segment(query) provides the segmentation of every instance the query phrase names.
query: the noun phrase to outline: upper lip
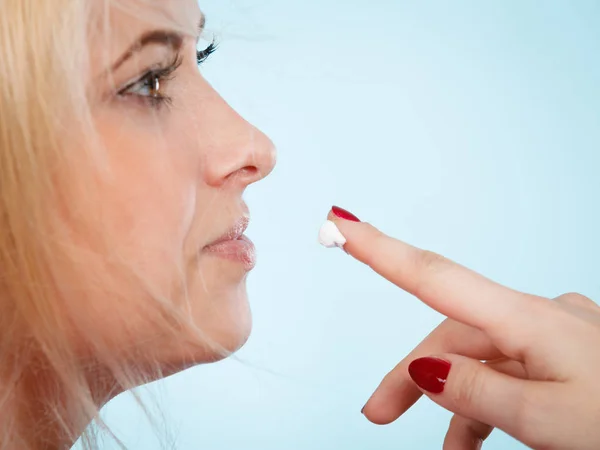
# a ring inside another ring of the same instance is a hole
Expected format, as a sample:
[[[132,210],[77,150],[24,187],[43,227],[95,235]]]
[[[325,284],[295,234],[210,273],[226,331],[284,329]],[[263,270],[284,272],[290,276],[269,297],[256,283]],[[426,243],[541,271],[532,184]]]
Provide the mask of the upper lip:
[[[207,247],[216,245],[227,241],[234,240],[238,240],[243,234],[246,230],[249,224],[250,220],[249,216],[243,216],[236,221],[225,233],[218,238],[207,245]]]

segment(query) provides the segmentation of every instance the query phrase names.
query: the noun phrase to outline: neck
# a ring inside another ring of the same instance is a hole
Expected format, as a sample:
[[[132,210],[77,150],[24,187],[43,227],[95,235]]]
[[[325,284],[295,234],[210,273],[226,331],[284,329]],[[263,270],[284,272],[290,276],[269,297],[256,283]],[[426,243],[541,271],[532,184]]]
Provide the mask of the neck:
[[[103,375],[96,370],[87,383],[92,394],[92,403],[87,405],[73,394],[61,381],[48,370],[31,370],[20,378],[12,392],[7,407],[3,407],[0,416],[2,424],[12,424],[13,430],[12,436],[18,436],[20,440],[7,448],[39,450],[63,450],[71,448],[96,415],[97,411],[120,392],[114,379]]]

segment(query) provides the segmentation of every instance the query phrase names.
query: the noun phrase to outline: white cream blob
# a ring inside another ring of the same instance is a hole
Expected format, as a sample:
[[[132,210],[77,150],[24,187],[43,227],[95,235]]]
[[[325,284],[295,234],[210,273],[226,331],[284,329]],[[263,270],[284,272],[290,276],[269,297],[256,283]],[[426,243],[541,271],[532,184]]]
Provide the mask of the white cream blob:
[[[319,238],[318,236],[319,243],[327,248],[332,248],[337,247],[342,248],[346,244],[346,240],[335,224],[331,221],[327,220],[322,226],[319,231]]]

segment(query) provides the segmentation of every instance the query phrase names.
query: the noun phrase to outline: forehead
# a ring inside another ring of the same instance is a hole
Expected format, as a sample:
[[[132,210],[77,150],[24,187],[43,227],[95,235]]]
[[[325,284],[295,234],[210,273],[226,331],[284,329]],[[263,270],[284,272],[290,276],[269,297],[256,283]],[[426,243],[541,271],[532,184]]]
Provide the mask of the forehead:
[[[120,58],[142,35],[154,30],[173,31],[196,38],[198,34],[202,14],[196,0],[95,0],[93,4],[95,8],[91,20],[90,50],[91,54],[91,73],[100,73]]]
[[[94,27],[99,33],[93,33],[103,37],[105,42],[110,42],[116,46],[120,44],[127,45],[146,32],[153,29],[168,29],[192,36],[196,36],[198,32],[198,24],[202,16],[197,0],[97,0],[96,4],[103,10],[95,15],[97,21]]]

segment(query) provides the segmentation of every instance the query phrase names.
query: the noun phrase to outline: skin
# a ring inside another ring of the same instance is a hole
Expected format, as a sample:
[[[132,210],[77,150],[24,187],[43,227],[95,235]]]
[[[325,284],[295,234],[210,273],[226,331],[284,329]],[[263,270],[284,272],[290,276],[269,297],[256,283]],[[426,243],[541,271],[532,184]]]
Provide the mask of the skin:
[[[275,165],[275,150],[270,140],[236,113],[205,80],[198,69],[196,57],[199,24],[204,20],[196,0],[165,0],[148,6],[137,6],[135,16],[116,8],[110,15],[110,34],[96,34],[90,43],[91,65],[88,82],[94,125],[105,149],[110,176],[99,170],[83,174],[85,181],[94,188],[81,193],[73,188],[68,193],[68,209],[86,217],[101,216],[113,250],[122,259],[134,264],[152,284],[153,290],[167,295],[175,307],[185,305],[192,322],[201,329],[207,340],[230,352],[237,350],[245,343],[252,328],[245,283],[250,266],[211,253],[206,247],[222,236],[241,218],[248,216],[248,209],[242,198],[245,188],[269,175]],[[143,285],[120,271],[119,266],[106,264],[106,254],[93,252],[84,253],[82,264],[90,275],[103,274],[110,282],[110,288],[93,290],[93,279],[74,271],[74,267],[57,260],[53,268],[57,284],[63,289],[58,298],[84,332],[74,327],[73,338],[82,359],[94,358],[94,348],[87,336],[99,337],[109,344],[109,352],[122,358],[148,354],[168,375],[194,365],[221,359],[223,354],[208,346],[187,346],[173,335],[161,335],[154,323],[148,323],[146,313],[151,297]],[[47,374],[39,373],[22,383],[32,400],[24,428],[29,429],[43,419],[43,412],[35,408],[52,388]],[[156,43],[145,46],[113,70],[113,66],[142,35],[157,29],[179,34],[181,29],[192,31],[189,35],[181,35],[179,46]],[[149,92],[148,83],[140,83],[125,92],[124,89],[154,66],[167,67],[178,55],[182,64],[167,79],[159,80],[159,91]],[[88,374],[100,407],[120,392],[98,367]],[[70,215],[74,243],[91,250],[102,248],[91,233],[79,228]],[[89,144],[85,136],[72,135],[65,140],[73,159]],[[56,430],[49,429],[40,437],[56,444],[57,449],[67,444]],[[156,92],[169,97],[169,103],[157,107],[147,98]],[[156,23],[143,17],[168,17],[172,23]],[[185,286],[181,288],[179,267],[183,271]],[[139,368],[148,361],[140,360],[131,361]]]
[[[128,258],[141,264],[145,274],[152,278],[160,292],[169,292],[177,279],[176,268],[165,265],[165,261],[174,261],[182,265],[187,281],[186,290],[191,303],[191,319],[206,333],[207,337],[231,351],[238,349],[249,336],[251,325],[245,283],[248,268],[238,262],[220,258],[207,251],[205,247],[221,237],[241,218],[250,214],[242,198],[245,189],[269,174],[275,165],[275,150],[270,140],[236,113],[205,80],[197,67],[196,54],[197,36],[184,36],[179,50],[160,44],[148,45],[125,62],[107,78],[95,109],[96,126],[109,153],[110,165],[115,174],[110,181],[101,180],[98,203],[106,207],[111,234],[120,240],[115,244]],[[143,102],[148,89],[142,85],[116,96],[114,91],[143,74],[149,66],[170,64],[178,53],[182,64],[166,80],[160,80],[161,95],[169,96],[169,104],[152,107]],[[116,11],[112,18],[114,28],[110,35],[111,61],[117,61],[138,37],[156,28],[146,22]],[[195,0],[177,1],[161,2],[162,12],[181,26],[195,29],[205,20]],[[132,324],[130,320],[146,301],[138,286],[121,285],[119,290],[132,309],[127,329],[136,329],[135,342],[147,339],[144,323]],[[164,351],[154,349],[174,366],[184,355],[174,354],[171,344],[166,341]],[[195,362],[213,361],[219,355],[209,352],[191,356]],[[176,291],[171,300],[177,305],[186,300]],[[83,209],[90,204],[89,198],[79,200]],[[92,73],[102,73],[106,67],[93,67]],[[110,311],[118,310],[117,304],[103,306]]]
[[[116,248],[125,259],[137,263],[158,292],[170,294],[170,300],[176,305],[183,305],[187,301],[181,291],[187,291],[192,321],[213,341],[229,351],[236,351],[246,340],[252,327],[245,286],[248,268],[239,262],[219,257],[205,247],[220,238],[241,218],[250,216],[242,197],[245,189],[269,174],[275,165],[275,151],[271,140],[236,113],[205,80],[198,69],[196,55],[198,24],[205,22],[195,0],[176,1],[170,0],[153,7],[180,27],[193,30],[195,34],[182,36],[179,48],[159,43],[149,44],[111,71],[102,63],[93,63],[91,73],[99,80],[93,107],[95,126],[108,153],[108,160],[112,173],[110,177],[97,176],[97,199],[72,197],[71,201],[79,211],[100,207],[106,214],[105,224]],[[220,356],[209,349],[176,349],[172,341],[155,339],[140,313],[150,299],[140,284],[121,282],[118,272],[114,277],[119,295],[111,299],[91,298],[94,308],[113,313],[96,319],[97,332],[111,329],[111,338],[116,347],[131,345],[142,348],[147,340],[155,356],[176,369],[186,359],[196,363],[213,361]],[[110,54],[108,60],[113,63],[122,59],[125,52],[140,36],[157,29],[171,31],[169,27],[154,25],[131,15],[116,10],[111,13]],[[121,91],[154,66],[166,67],[178,57],[182,64],[166,79],[160,81],[160,95],[169,97],[169,103],[152,106],[147,102],[150,92],[147,83],[141,83],[126,92]],[[186,281],[185,290],[178,286],[178,265],[183,269]],[[91,42],[91,54],[102,54],[101,42]],[[127,317],[123,324],[115,326],[114,310]]]
[[[144,87],[122,94],[119,88],[143,74],[148,67],[173,61],[173,47],[156,44],[145,48],[107,76],[103,58],[93,58],[90,74],[94,123],[107,150],[112,176],[108,178],[98,173],[86,174],[97,189],[94,198],[71,193],[69,204],[86,217],[101,211],[114,245],[122,258],[136,262],[158,291],[173,293],[171,300],[176,305],[186,301],[175,287],[179,278],[172,260],[184,268],[191,318],[211,340],[232,352],[241,346],[250,334],[251,322],[245,286],[248,267],[214,255],[205,249],[248,212],[242,198],[245,188],[269,174],[276,160],[273,145],[266,137],[236,114],[200,75],[195,62],[196,37],[185,36],[179,50],[183,60],[173,79],[161,83],[161,88],[172,100],[171,106],[152,109],[143,99]],[[375,423],[388,423],[398,418],[423,394],[456,414],[444,445],[446,449],[477,449],[495,426],[536,449],[592,449],[600,446],[598,427],[600,391],[595,376],[600,369],[600,358],[588,351],[600,340],[600,309],[590,300],[575,293],[560,297],[554,301],[509,290],[434,254],[411,247],[385,235],[369,225],[345,221],[329,215],[349,241],[344,247],[350,254],[446,316],[447,320],[386,377],[364,408],[364,414]],[[60,299],[71,312],[83,307],[80,318],[94,311],[88,330],[91,335],[104,335],[118,352],[123,347],[149,352],[172,373],[198,363],[214,361],[221,356],[207,347],[188,348],[157,334],[141,314],[150,299],[143,286],[104,266],[102,256],[89,256],[84,265],[93,273],[107,270],[119,295],[92,294],[85,301],[64,291]],[[117,61],[137,38],[153,28],[151,24],[116,10],[111,16],[110,43],[90,42],[91,55],[110,53],[110,61]],[[441,357],[452,364],[443,394],[424,393],[410,378],[406,370],[411,360],[424,355]],[[189,28],[202,21],[195,0],[164,0],[159,7],[180,26]],[[91,382],[100,405],[119,392],[101,379]],[[74,284],[75,273],[57,263],[55,276],[62,286]],[[44,378],[29,379],[30,393],[43,397]],[[81,232],[73,237],[95,249],[92,237]],[[65,442],[50,429],[44,437],[53,439],[59,449]],[[33,428],[41,417],[34,408],[29,416]],[[82,359],[91,355],[94,349],[84,345],[80,349]],[[72,139],[75,148],[86,143]]]
[[[498,428],[532,448],[549,450],[600,449],[600,431],[597,424],[600,419],[600,388],[596,377],[600,369],[600,354],[593,350],[600,341],[600,308],[589,298],[573,293],[550,299],[518,292],[498,284],[437,254],[419,249],[386,235],[369,224],[341,219],[330,212],[328,219],[334,221],[348,241],[344,248],[349,254],[404,290],[410,293],[448,318],[388,374],[364,407],[363,414],[375,424],[389,424],[403,414],[423,395],[454,413],[444,444],[444,450],[478,450],[494,428]],[[435,357],[449,362],[451,366],[442,393],[430,393],[419,387],[411,378],[408,369],[411,362],[420,357]]]

